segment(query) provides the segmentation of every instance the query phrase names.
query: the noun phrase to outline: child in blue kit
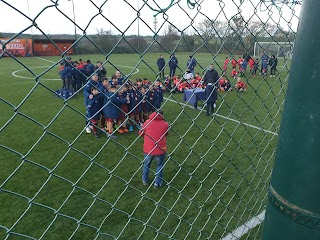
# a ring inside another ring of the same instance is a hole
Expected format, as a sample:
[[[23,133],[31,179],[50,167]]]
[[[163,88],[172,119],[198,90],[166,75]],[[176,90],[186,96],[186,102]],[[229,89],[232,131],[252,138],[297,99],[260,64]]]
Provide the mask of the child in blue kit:
[[[156,110],[160,109],[161,105],[161,104],[163,101],[163,92],[162,90],[160,81],[156,81],[154,85],[154,106],[155,110]]]
[[[109,92],[107,92],[104,104],[105,108],[104,106],[103,112],[106,119],[106,123],[108,131],[109,137],[114,138],[116,137],[112,135],[113,133],[113,124],[118,118],[120,114],[120,105],[129,101],[129,98],[122,98],[116,93],[117,89],[116,86],[112,86],[109,88]]]
[[[264,61],[263,59],[262,66],[262,74],[264,77],[267,76],[268,68],[268,61],[266,58]]]
[[[100,118],[100,111],[101,109],[99,97],[98,95],[99,93],[98,89],[94,87],[91,87],[91,94],[88,96],[86,108],[87,112],[87,115],[90,120],[92,127],[93,133],[96,138],[99,138],[99,136],[97,132],[97,126],[99,122]]]
[[[136,124],[137,128],[140,128],[140,116],[142,112],[141,102],[142,98],[142,94],[140,92],[137,88],[137,84],[135,83],[134,82],[130,88],[129,93],[130,102],[129,106],[130,120],[130,124],[129,131],[132,132],[133,130],[133,125]]]

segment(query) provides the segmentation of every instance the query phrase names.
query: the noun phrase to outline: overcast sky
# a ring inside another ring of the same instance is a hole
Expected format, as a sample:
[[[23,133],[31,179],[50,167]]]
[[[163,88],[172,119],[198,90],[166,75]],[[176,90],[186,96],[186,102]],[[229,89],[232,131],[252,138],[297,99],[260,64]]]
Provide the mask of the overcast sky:
[[[74,34],[74,24],[67,17],[73,20],[75,18],[77,25],[76,30],[77,34],[82,34],[84,30],[87,34],[93,34],[97,33],[97,29],[111,30],[113,34],[138,35],[138,24],[139,26],[139,35],[154,35],[150,28],[153,30],[154,26],[153,22],[154,20],[153,16],[156,12],[152,11],[150,7],[157,9],[167,7],[172,0],[147,0],[149,6],[144,3],[147,1],[139,0],[61,0],[56,1],[44,0],[0,0],[0,7],[1,11],[0,18],[1,23],[0,28],[0,32],[17,32],[22,31],[31,25],[30,21],[27,17],[35,19],[39,28],[47,34]],[[190,0],[199,3],[195,9],[190,9],[187,4],[187,0],[174,0],[180,3],[173,6],[164,14],[159,14],[156,18],[158,22],[157,27],[161,35],[167,27],[169,22],[173,24],[181,30],[186,29],[188,33],[193,32],[190,19],[195,17],[193,25],[195,26],[200,22],[204,20],[206,16],[211,19],[225,20],[229,19],[240,11],[242,16],[247,19],[254,14],[254,5],[257,10],[255,18],[260,17],[263,21],[267,21],[274,24],[278,23],[287,30],[289,25],[292,29],[296,29],[298,24],[298,18],[292,15],[292,11],[286,5],[280,4],[277,6],[281,8],[281,17],[276,7],[269,2],[264,4],[259,4],[260,0],[244,0],[242,5],[240,5],[240,0],[223,0],[223,2],[216,0]],[[40,31],[33,27],[24,32],[27,33],[40,34]],[[295,6],[295,14],[299,17],[300,11],[300,6]],[[138,6],[140,9],[140,21],[137,20],[137,12]],[[54,2],[58,2],[58,6],[56,8]],[[99,7],[102,11],[99,15]],[[73,5],[75,10],[73,15]],[[5,3],[12,4],[9,6]],[[160,5],[158,7],[155,2]],[[19,9],[23,14],[19,13]]]

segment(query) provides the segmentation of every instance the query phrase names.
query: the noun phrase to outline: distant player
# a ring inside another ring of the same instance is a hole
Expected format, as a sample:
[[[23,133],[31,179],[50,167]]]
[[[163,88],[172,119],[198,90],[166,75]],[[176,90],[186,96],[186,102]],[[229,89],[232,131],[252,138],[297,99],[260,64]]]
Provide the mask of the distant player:
[[[226,57],[225,61],[224,62],[222,75],[225,75],[226,73],[227,67],[229,63],[229,57]]]
[[[262,74],[265,78],[267,76],[268,68],[268,61],[266,58],[262,63]]]
[[[233,68],[230,75],[231,77],[236,78],[238,74],[237,70],[235,69],[237,68]]]
[[[236,82],[235,89],[238,91],[236,92],[241,92],[246,91],[246,85],[243,81],[242,82],[240,77],[239,76],[237,79],[237,84]]]

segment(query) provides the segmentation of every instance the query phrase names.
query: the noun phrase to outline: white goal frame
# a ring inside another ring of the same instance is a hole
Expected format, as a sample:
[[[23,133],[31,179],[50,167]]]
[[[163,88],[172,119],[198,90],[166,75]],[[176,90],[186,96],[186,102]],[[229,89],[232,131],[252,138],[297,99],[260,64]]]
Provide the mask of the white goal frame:
[[[265,50],[268,54],[268,52],[273,51],[271,54],[273,54],[277,57],[291,58],[292,56],[294,45],[294,43],[292,42],[255,42],[254,47],[254,55],[255,57],[259,57],[262,55],[262,51]],[[283,50],[282,49],[284,48],[288,48],[287,49]]]

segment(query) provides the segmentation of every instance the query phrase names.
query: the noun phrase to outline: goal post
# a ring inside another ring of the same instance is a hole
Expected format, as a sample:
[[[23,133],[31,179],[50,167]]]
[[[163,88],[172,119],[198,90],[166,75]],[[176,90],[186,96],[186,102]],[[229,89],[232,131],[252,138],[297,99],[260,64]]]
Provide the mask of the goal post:
[[[294,46],[294,42],[255,42],[254,47],[254,55],[255,57],[259,57],[261,56],[263,51],[265,51],[270,55],[274,55],[277,57],[282,57],[287,59],[291,59]]]

